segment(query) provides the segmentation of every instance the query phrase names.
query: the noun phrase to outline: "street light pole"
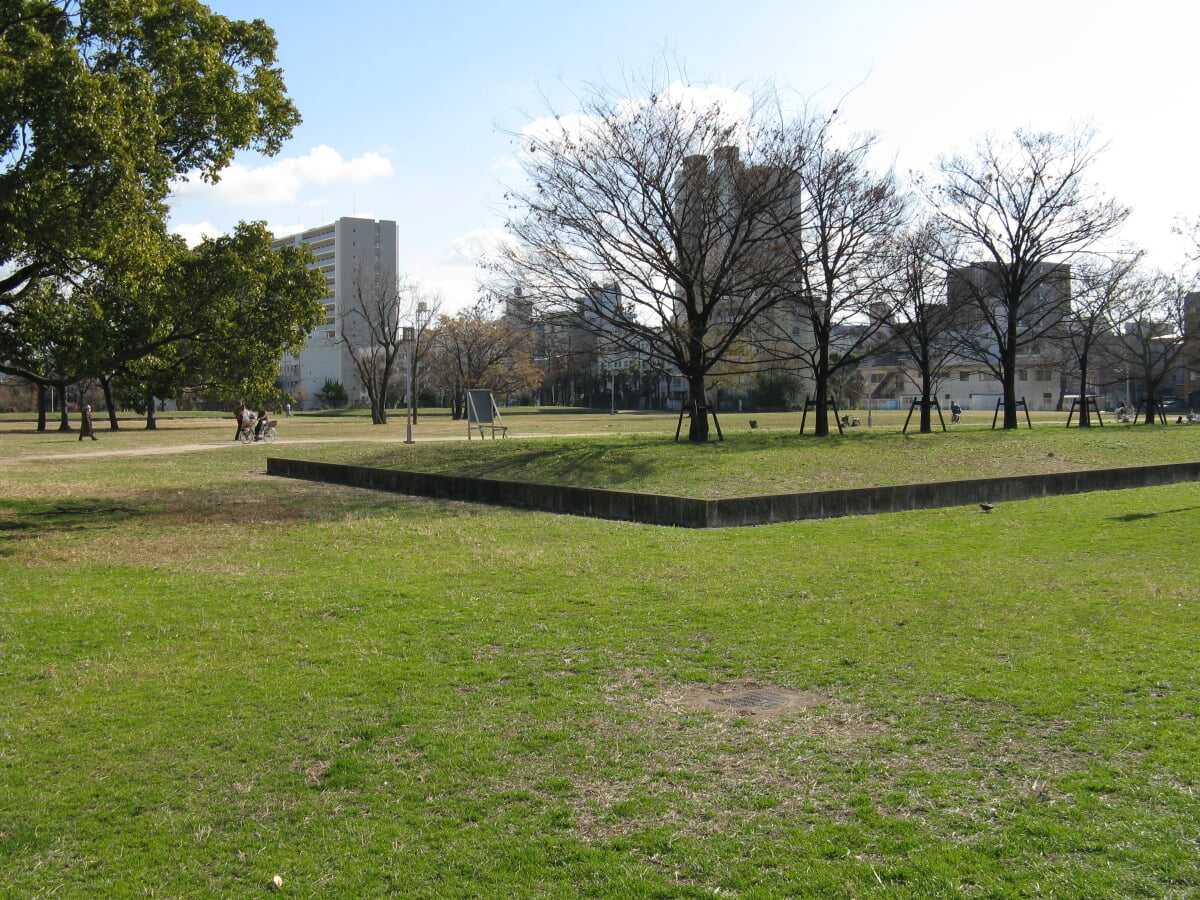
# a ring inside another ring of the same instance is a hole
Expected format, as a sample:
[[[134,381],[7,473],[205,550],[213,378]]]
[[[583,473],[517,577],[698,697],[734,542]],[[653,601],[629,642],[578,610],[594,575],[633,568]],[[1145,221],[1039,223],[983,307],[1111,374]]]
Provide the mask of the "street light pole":
[[[406,325],[403,329],[402,338],[406,346],[406,364],[407,368],[406,391],[407,410],[406,415],[406,444],[413,444],[412,430],[413,414],[413,396],[412,383],[413,369],[412,365],[413,345],[415,341],[415,328]]]

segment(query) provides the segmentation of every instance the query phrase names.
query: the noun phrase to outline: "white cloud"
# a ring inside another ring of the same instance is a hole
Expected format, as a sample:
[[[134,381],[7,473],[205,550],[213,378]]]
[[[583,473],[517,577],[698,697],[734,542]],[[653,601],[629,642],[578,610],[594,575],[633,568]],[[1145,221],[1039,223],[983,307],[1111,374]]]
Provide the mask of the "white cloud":
[[[713,109],[718,110],[733,125],[749,122],[755,101],[746,93],[716,85],[690,85],[677,81],[670,84],[658,97],[668,105],[698,117],[709,114]],[[537,140],[583,137],[594,129],[597,117],[584,113],[570,113],[565,115],[540,117],[529,122],[521,130],[522,135]],[[649,96],[617,100],[612,105],[619,120],[631,120],[652,103]]]
[[[485,281],[488,273],[480,266],[481,262],[493,254],[500,245],[510,238],[500,228],[479,228],[452,238],[440,255],[415,260],[408,265],[406,274],[421,284],[426,291],[437,295],[441,303],[441,312],[452,316],[475,303],[480,298],[481,282]]]
[[[481,272],[473,267],[458,265],[448,265],[424,260],[416,263],[410,267],[406,274],[418,283],[427,296],[435,297],[440,304],[440,313],[454,315],[475,303],[480,295]]]
[[[346,160],[333,148],[321,144],[303,156],[279,160],[254,168],[235,162],[222,171],[220,181],[214,185],[207,184],[193,173],[175,185],[175,193],[178,197],[201,195],[208,199],[227,204],[259,205],[293,202],[307,185],[355,184],[394,174],[391,162],[378,153],[367,153],[355,159]]]
[[[189,247],[194,247],[200,243],[206,238],[216,237],[222,233],[221,229],[209,222],[205,221],[197,224],[178,224],[172,225],[171,232],[181,236]]]
[[[480,228],[451,239],[447,263],[460,265],[467,264],[474,265],[494,255],[502,246],[511,241],[511,237],[501,228]]]
[[[301,233],[319,223],[277,224],[268,223],[267,227],[274,238],[280,238]]]
[[[493,174],[507,174],[508,172],[519,171],[520,167],[517,161],[514,157],[509,156],[496,159],[491,163],[490,170]]]
[[[207,238],[214,238],[226,233],[226,230],[219,227],[208,221],[197,223],[185,223],[173,224],[171,228],[172,233],[182,236],[189,247],[194,247]],[[300,233],[310,228],[313,224],[267,224],[267,230],[276,238]]]
[[[655,99],[670,108],[679,109],[685,122],[690,116],[698,122],[716,113],[719,121],[733,130],[731,141],[736,144],[745,144],[756,101],[746,93],[716,85],[692,85],[677,81],[667,86]],[[572,113],[539,117],[528,122],[521,129],[522,140],[517,151],[517,160],[526,159],[532,144],[586,144],[589,136],[599,132],[602,120],[591,113]],[[614,100],[611,104],[612,121],[618,123],[632,122],[654,102],[649,96]],[[499,171],[503,166],[494,162],[492,171]],[[506,168],[520,168],[509,163]]]

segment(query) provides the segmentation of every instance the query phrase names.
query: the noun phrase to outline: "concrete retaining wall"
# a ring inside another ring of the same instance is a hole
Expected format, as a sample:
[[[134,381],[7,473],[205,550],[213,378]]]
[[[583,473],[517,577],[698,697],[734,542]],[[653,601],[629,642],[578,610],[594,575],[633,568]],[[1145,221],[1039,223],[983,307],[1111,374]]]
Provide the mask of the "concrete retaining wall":
[[[985,502],[996,503],[1073,493],[1133,488],[1200,480],[1200,462],[874,487],[711,500],[435,474],[288,459],[267,458],[267,474],[441,499],[517,507],[555,513],[694,528],[727,527],[965,505]]]

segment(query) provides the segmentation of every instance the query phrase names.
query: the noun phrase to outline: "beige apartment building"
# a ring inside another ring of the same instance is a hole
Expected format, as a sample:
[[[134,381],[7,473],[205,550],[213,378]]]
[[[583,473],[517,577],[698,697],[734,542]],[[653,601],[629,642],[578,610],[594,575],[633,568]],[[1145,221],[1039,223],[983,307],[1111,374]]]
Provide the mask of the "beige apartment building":
[[[946,410],[955,401],[964,409],[994,411],[1003,396],[1001,383],[988,368],[972,361],[960,360],[947,368],[935,392],[939,405]],[[862,368],[868,398],[873,409],[908,409],[920,395],[919,372],[911,365],[877,356],[864,361]],[[1024,400],[1030,411],[1049,411],[1057,409],[1064,394],[1061,369],[1058,363],[1042,359],[1030,358],[1027,364],[1017,370],[1017,397]]]
[[[396,279],[398,271],[398,241],[396,221],[349,217],[342,217],[331,223],[277,239],[272,244],[277,249],[290,245],[306,245],[315,255],[314,267],[320,269],[325,277],[327,293],[324,299],[326,318],[308,337],[305,347],[298,354],[284,354],[277,386],[292,395],[298,409],[315,409],[320,405],[315,399],[327,380],[340,382],[346,389],[351,406],[366,406],[368,402],[343,338],[354,338],[352,321],[345,317],[356,286],[364,279],[376,282],[382,279]]]

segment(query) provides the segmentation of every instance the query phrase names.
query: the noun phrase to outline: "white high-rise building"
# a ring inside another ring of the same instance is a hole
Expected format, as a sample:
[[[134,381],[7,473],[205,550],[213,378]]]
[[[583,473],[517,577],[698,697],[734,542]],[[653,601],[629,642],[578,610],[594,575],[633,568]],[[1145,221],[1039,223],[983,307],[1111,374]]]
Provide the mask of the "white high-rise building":
[[[351,407],[367,406],[367,398],[342,337],[342,320],[352,299],[356,285],[377,283],[398,278],[398,242],[396,221],[343,217],[334,222],[274,240],[273,246],[278,249],[288,245],[307,245],[315,257],[314,266],[324,273],[328,292],[324,300],[327,318],[308,335],[306,345],[298,354],[286,354],[281,363],[279,387],[292,395],[298,409],[314,409],[319,407],[316,397],[328,380],[340,382],[346,389]]]

